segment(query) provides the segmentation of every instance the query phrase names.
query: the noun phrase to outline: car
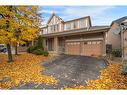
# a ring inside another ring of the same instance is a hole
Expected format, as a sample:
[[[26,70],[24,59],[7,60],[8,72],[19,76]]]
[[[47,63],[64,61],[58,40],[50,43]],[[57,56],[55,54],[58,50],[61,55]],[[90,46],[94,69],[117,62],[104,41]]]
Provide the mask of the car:
[[[5,45],[4,44],[0,44],[0,52],[2,52],[6,53],[7,51],[7,49]]]

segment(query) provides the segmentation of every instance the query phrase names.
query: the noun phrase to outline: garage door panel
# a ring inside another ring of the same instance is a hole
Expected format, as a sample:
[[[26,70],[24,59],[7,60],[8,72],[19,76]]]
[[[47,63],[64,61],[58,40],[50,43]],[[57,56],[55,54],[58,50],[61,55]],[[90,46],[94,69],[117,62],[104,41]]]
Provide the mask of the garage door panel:
[[[90,56],[98,56],[102,55],[102,41],[89,41],[86,43],[85,41],[85,44],[83,46],[83,55]]]
[[[76,55],[80,55],[80,42],[67,42],[65,48],[65,50],[66,54]]]

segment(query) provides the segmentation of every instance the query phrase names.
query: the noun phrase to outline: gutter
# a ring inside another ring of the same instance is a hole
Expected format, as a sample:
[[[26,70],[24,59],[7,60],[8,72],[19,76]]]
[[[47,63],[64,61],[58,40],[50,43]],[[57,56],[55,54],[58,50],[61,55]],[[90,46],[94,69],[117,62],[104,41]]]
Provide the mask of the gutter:
[[[46,34],[43,34],[44,37],[57,36],[61,36],[70,35],[74,35],[78,33],[83,34],[94,33],[103,32],[107,32],[105,30],[109,31],[107,30],[111,28],[109,27],[104,27],[106,28],[102,28],[98,29],[100,28],[96,29],[86,28],[81,29],[71,30],[59,32]],[[100,32],[100,30],[101,30],[101,31]],[[77,33],[77,31],[78,31],[78,32]],[[93,31],[95,32],[92,32]]]

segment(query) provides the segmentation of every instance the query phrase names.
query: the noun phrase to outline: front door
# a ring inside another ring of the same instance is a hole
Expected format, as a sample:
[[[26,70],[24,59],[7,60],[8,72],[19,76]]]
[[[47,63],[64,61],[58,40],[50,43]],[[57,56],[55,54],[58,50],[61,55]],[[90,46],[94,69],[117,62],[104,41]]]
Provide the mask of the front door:
[[[51,38],[47,40],[48,50],[49,51],[53,51],[54,49],[54,40],[55,39]]]
[[[65,52],[65,40],[61,39],[59,41],[59,53],[62,54]]]

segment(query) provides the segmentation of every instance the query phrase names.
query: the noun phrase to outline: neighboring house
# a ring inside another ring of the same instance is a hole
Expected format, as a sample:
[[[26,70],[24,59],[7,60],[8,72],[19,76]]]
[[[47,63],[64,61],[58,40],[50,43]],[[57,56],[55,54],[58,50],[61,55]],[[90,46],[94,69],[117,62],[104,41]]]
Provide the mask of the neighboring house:
[[[43,34],[44,40],[44,48],[50,52],[51,53],[62,54],[60,53],[75,55],[95,56],[101,56],[106,55],[106,49],[107,39],[108,31],[110,27],[108,26],[93,26],[91,25],[91,21],[90,16],[83,17],[81,18],[75,19],[68,21],[64,21],[58,16],[57,16],[54,12],[48,21],[46,26],[42,28],[44,29],[43,30],[41,34]]]
[[[127,59],[127,47],[126,49],[127,45],[127,28],[124,27],[127,27],[127,23],[126,25],[127,21],[127,16],[124,17],[120,18],[116,20],[115,20],[112,22],[110,27],[111,27],[108,33],[109,33],[108,38],[107,40],[109,44],[112,44],[113,49],[122,49],[122,57],[126,59]]]

